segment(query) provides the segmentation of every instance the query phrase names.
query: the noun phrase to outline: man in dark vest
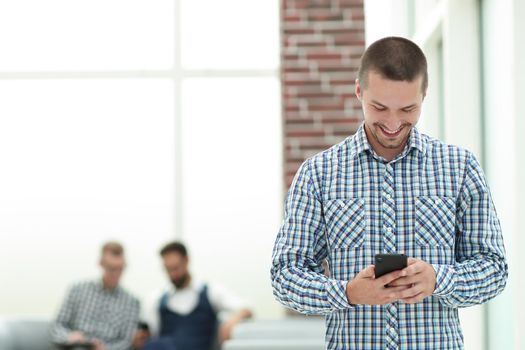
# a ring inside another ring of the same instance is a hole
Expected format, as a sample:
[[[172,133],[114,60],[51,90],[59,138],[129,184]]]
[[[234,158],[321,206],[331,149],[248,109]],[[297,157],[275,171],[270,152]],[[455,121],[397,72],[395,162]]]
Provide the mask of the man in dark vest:
[[[205,284],[192,278],[188,268],[189,259],[186,247],[181,242],[172,242],[163,247],[160,253],[167,273],[171,282],[169,287],[155,293],[144,309],[143,318],[147,325],[148,330],[143,329],[137,332],[134,344],[136,348],[147,350],[210,350],[218,341],[222,342],[230,338],[233,327],[243,319],[251,317],[251,312],[243,301],[216,284]],[[219,326],[217,316],[218,312],[228,311],[231,316]]]

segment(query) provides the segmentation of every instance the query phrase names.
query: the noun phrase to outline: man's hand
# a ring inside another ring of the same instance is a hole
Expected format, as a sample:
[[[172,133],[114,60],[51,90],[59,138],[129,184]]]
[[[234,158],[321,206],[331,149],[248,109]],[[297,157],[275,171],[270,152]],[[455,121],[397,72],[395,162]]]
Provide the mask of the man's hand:
[[[70,333],[67,339],[68,343],[78,343],[87,341],[85,336],[82,332],[78,331],[74,331]]]
[[[240,322],[245,319],[252,317],[252,312],[247,309],[242,309],[232,315],[229,319],[225,321],[220,325],[219,332],[219,341],[221,344],[225,341],[231,339],[233,328]]]
[[[142,349],[150,335],[150,332],[146,330],[142,329],[138,329],[135,333],[133,339],[133,349]]]
[[[385,287],[393,281],[406,276],[407,272],[403,270],[395,271],[375,279],[375,265],[370,265],[359,273],[353,280],[347,283],[346,294],[350,304],[381,305],[391,303],[399,299],[399,294],[406,291],[411,287],[403,285],[392,287],[393,286]]]
[[[94,343],[94,350],[106,350],[106,348],[105,344],[101,341],[97,339],[95,339],[93,343]]]
[[[405,303],[412,304],[417,303],[429,296],[434,292],[436,285],[436,273],[433,267],[429,264],[422,260],[414,258],[408,258],[408,265],[403,271],[407,274],[389,283],[389,286],[396,288],[406,287],[406,289],[396,294],[396,297],[401,301]]]
[[[221,344],[225,341],[231,339],[232,331],[235,325],[235,324],[231,322],[225,321],[220,325],[219,332],[219,341]]]

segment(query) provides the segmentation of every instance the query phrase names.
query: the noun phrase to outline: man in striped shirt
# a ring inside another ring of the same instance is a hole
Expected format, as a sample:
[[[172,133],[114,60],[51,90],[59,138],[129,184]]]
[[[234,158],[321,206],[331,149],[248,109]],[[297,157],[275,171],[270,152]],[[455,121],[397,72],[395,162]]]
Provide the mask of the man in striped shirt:
[[[109,242],[103,245],[100,262],[104,274],[100,280],[83,282],[74,285],[69,292],[51,329],[52,340],[56,345],[92,344],[92,350],[127,350],[131,349],[133,334],[137,327],[140,309],[138,300],[118,285],[125,266],[123,246],[117,242]]]
[[[328,349],[375,350],[463,349],[463,339],[458,316],[458,308],[484,303],[499,294],[507,282],[507,268],[501,229],[482,169],[471,152],[421,134],[416,128],[428,83],[426,58],[418,46],[405,38],[389,37],[373,43],[364,53],[354,91],[363,105],[364,123],[354,135],[329,149],[306,160],[299,169],[288,194],[284,219],[275,243],[271,272],[274,294],[282,304],[306,314],[326,314],[326,341]],[[406,268],[375,279],[374,256],[378,253],[403,253],[410,257]],[[323,259],[328,260],[330,276],[323,275]]]

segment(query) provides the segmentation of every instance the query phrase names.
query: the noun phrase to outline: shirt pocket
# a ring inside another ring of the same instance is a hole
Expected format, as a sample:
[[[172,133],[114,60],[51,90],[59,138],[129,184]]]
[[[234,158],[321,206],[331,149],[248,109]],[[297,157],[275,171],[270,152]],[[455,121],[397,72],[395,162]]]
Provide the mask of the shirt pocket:
[[[327,228],[327,232],[328,244],[332,249],[360,247],[366,239],[366,220],[364,200],[357,198],[352,199],[339,199],[329,200],[325,202],[325,220]]]
[[[453,246],[455,238],[456,206],[454,198],[449,197],[429,196],[417,197],[415,200],[415,239],[417,244],[421,246]]]

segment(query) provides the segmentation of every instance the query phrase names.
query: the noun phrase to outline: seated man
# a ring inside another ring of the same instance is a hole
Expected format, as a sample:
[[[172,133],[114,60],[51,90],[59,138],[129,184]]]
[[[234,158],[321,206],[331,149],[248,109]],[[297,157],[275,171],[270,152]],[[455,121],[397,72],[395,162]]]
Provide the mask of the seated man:
[[[134,342],[135,347],[147,350],[210,350],[216,342],[218,321],[217,316],[218,312],[226,311],[232,314],[219,328],[219,338],[221,342],[230,338],[233,327],[243,319],[251,317],[251,313],[244,302],[216,285],[204,284],[193,279],[188,270],[188,255],[185,246],[177,241],[166,245],[161,251],[160,254],[172,285],[166,289],[154,294],[150,303],[146,306],[143,317],[148,325],[153,337],[147,340],[148,330],[138,330]]]
[[[51,334],[53,343],[64,346],[78,344],[92,343],[92,349],[99,350],[127,350],[131,348],[133,336],[138,320],[140,309],[138,300],[118,285],[125,265],[124,252],[122,245],[116,242],[108,242],[102,246],[100,265],[103,270],[103,277],[99,280],[79,283],[73,286],[67,296],[51,329]]]

